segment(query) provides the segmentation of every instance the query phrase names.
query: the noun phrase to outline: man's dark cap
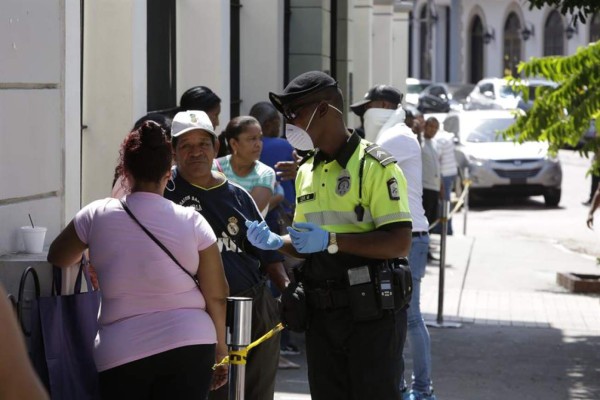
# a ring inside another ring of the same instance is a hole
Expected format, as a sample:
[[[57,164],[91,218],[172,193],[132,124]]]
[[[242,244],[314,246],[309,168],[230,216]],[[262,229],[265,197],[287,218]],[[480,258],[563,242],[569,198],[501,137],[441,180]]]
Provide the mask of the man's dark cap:
[[[356,115],[361,116],[365,113],[365,105],[372,101],[379,101],[383,100],[397,105],[401,103],[403,96],[401,92],[392,86],[380,84],[373,87],[367,92],[362,100],[351,105],[350,107]]]
[[[278,94],[271,92],[269,94],[269,98],[272,104],[276,107],[279,112],[283,113],[283,106],[295,102],[303,97],[308,95],[330,87],[337,87],[337,81],[327,74],[320,71],[309,71],[298,76],[288,83],[282,94]]]

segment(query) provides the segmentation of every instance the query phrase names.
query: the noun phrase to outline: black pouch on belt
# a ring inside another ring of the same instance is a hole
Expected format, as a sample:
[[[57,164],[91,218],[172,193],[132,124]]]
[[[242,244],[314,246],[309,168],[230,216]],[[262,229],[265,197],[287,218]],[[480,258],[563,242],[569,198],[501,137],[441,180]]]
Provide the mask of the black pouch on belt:
[[[348,269],[348,280],[349,284],[348,293],[350,307],[354,321],[365,321],[377,319],[382,317],[383,313],[380,305],[374,276],[370,267],[366,265]]]
[[[413,288],[412,285],[412,275],[407,258],[397,258],[389,261],[393,274],[393,278],[394,300],[396,309],[401,309],[407,306],[410,302]]]

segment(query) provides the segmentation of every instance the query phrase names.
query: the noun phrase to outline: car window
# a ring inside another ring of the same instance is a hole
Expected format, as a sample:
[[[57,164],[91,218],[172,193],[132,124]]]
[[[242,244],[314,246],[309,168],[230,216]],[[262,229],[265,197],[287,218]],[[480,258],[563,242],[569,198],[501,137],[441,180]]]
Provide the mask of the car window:
[[[501,87],[500,85],[499,96],[502,97],[506,98],[509,97],[516,97],[516,94],[514,90],[510,86],[506,85],[502,85]]]
[[[445,98],[445,92],[443,88],[439,86],[434,86],[436,87],[431,87],[429,91],[430,91],[431,94],[436,96],[438,97]]]
[[[487,92],[492,92],[490,93],[494,94],[494,89],[493,84],[489,83],[485,83],[480,85],[480,92],[483,94]]]
[[[486,142],[502,142],[506,140],[502,136],[502,132],[509,127],[516,121],[512,118],[496,118],[492,119],[480,119],[478,120],[474,119],[464,120],[461,132],[461,136],[467,136],[467,142],[473,142],[477,143]]]
[[[410,84],[408,85],[407,86],[407,92],[410,94],[418,94],[422,92],[422,91],[430,85],[426,84]]]

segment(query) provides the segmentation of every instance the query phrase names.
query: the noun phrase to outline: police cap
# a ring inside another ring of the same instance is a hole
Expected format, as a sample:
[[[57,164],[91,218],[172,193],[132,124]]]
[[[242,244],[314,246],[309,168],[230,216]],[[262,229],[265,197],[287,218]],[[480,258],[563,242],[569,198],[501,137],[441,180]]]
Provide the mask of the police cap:
[[[269,99],[278,111],[285,115],[285,106],[292,103],[295,103],[302,98],[308,95],[330,87],[337,87],[337,81],[327,74],[320,71],[309,71],[298,76],[291,81],[290,81],[281,94],[277,94],[272,92],[269,93]]]

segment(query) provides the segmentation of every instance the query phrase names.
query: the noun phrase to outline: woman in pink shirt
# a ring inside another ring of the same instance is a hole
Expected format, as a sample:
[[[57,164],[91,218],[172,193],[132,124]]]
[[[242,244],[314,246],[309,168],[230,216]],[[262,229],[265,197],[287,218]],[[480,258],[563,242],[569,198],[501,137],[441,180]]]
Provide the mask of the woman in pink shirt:
[[[172,146],[163,129],[156,122],[148,121],[128,135],[121,146],[120,162],[132,190],[123,200],[135,218],[171,252],[179,265],[149,237],[124,209],[119,200],[111,198],[96,201],[83,208],[53,242],[48,253],[48,261],[57,266],[66,267],[77,262],[84,250],[89,248],[90,260],[96,270],[101,291],[102,303],[99,318],[99,331],[95,341],[94,358],[99,373],[101,396],[107,399],[123,398],[148,399],[158,398],[205,399],[209,390],[222,386],[227,381],[227,367],[219,367],[213,375],[212,365],[227,354],[225,339],[225,312],[228,287],[214,233],[204,218],[194,210],[177,205],[163,197],[172,162]],[[196,275],[199,287],[192,278]]]

